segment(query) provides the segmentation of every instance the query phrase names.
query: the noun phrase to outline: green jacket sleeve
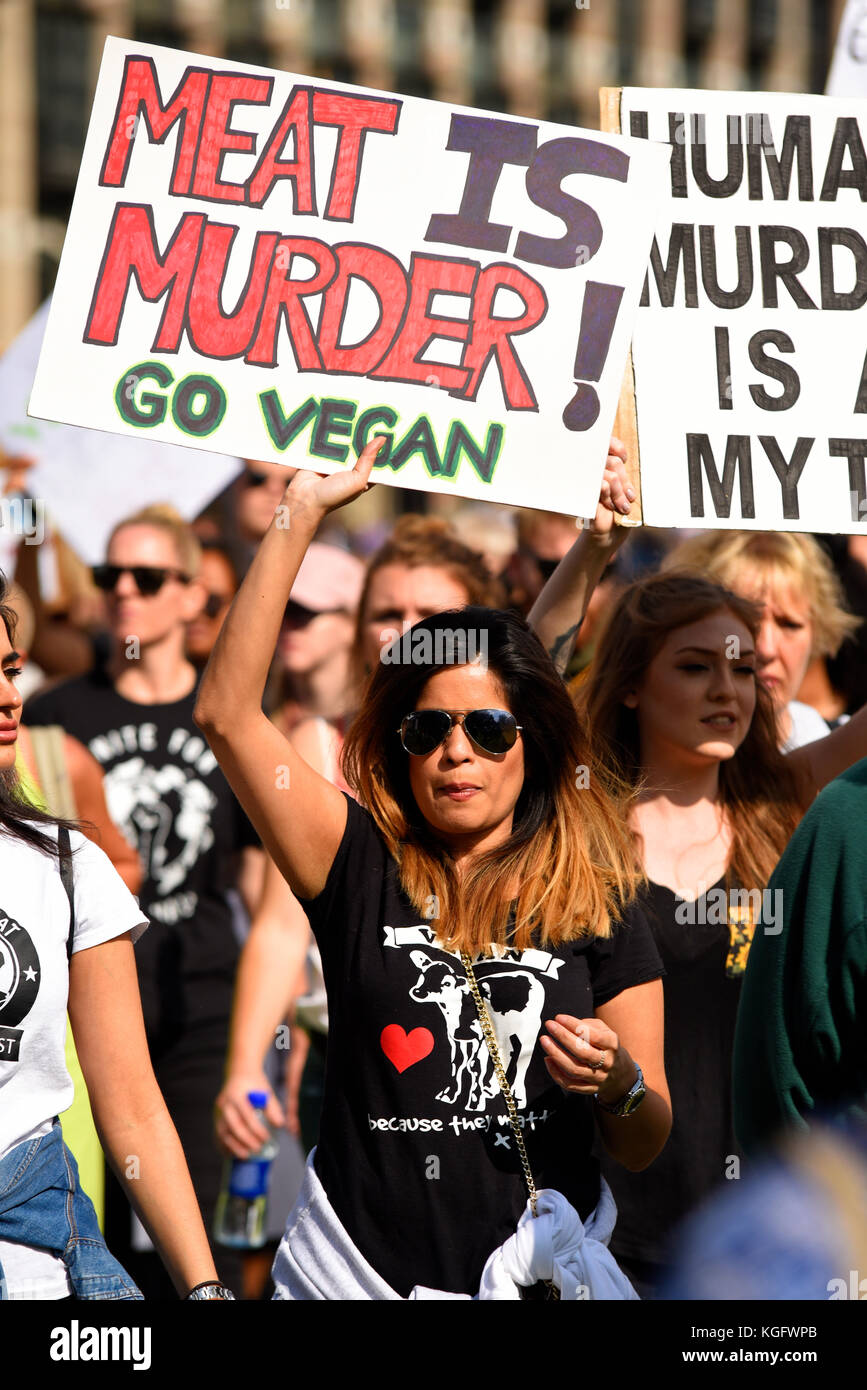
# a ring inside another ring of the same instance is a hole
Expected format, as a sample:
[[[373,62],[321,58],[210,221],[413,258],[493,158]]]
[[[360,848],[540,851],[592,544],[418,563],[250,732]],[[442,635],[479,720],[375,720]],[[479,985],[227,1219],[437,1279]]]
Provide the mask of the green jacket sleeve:
[[[833,782],[817,798],[794,835],[771,880],[762,922],[756,929],[745,976],[736,1029],[733,1076],[735,1129],[745,1153],[755,1153],[781,1128],[806,1128],[815,1114],[862,1102],[867,1094],[867,763],[866,759]]]

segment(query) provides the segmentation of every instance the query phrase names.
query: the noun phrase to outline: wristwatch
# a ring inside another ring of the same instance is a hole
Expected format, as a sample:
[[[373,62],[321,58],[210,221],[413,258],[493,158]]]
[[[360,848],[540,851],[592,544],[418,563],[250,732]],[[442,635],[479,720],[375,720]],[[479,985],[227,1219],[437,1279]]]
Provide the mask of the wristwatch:
[[[196,1286],[186,1295],[184,1301],[227,1300],[236,1301],[235,1296],[228,1287],[216,1281],[207,1281]]]
[[[616,1103],[608,1103],[600,1099],[597,1092],[595,1099],[602,1110],[619,1117],[626,1117],[633,1113],[642,1102],[646,1094],[646,1088],[642,1071],[640,1067],[636,1062],[637,1077],[631,1088]]]

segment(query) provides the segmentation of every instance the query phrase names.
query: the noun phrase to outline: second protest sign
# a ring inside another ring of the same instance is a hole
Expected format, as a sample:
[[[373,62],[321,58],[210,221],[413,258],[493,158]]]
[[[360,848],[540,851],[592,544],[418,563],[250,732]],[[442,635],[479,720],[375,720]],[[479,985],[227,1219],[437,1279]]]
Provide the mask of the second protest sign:
[[[644,520],[648,525],[851,532],[867,532],[867,250],[864,203],[867,199],[867,104],[808,95],[635,89],[624,88],[620,99],[620,127],[634,136],[665,143],[672,152],[666,201],[660,213],[633,336],[634,383]]]

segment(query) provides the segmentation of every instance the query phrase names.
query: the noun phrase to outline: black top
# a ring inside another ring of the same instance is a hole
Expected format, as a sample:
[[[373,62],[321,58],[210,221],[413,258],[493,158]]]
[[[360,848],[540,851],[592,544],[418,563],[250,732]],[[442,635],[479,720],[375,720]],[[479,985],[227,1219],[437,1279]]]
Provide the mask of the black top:
[[[56,723],[86,745],[103,769],[106,801],[113,819],[138,850],[145,873],[138,899],[152,926],[135,948],[145,1020],[152,1052],[173,1044],[190,1025],[224,1027],[229,1014],[239,948],[227,891],[236,876],[235,851],[259,842],[192,718],[196,693],[163,705],[131,702],[116,692],[105,673],[95,672],[63,683],[29,700],[24,723],[36,726]]]
[[[475,1294],[487,1256],[513,1232],[528,1198],[503,1097],[487,1053],[459,955],[437,946],[431,923],[422,921],[399,885],[397,869],[370,814],[347,797],[347,826],[323,893],[304,904],[322,955],[330,1018],[326,1087],[315,1166],[336,1214],[363,1255],[392,1288],[405,1297],[414,1285]],[[599,1199],[598,1165],[590,1154],[594,1129],[593,1102],[561,1091],[550,1079],[538,1038],[545,1022],[561,1012],[583,1019],[625,989],[659,977],[662,970],[642,911],[630,909],[610,940],[591,939],[550,950],[509,951],[477,961],[476,976],[493,1018],[504,1067],[523,1120],[523,1133],[536,1186],[560,1189],[586,1217]]]
[[[672,1101],[673,1122],[671,1134],[663,1151],[646,1170],[632,1174],[603,1156],[602,1167],[616,1199],[618,1218],[610,1248],[617,1255],[660,1263],[678,1222],[719,1183],[738,1177],[741,1154],[734,1135],[731,1092],[732,1059],[735,1022],[752,926],[739,921],[739,908],[730,909],[722,880],[693,903],[682,900],[670,888],[650,882],[642,899],[665,970],[665,1071]]]

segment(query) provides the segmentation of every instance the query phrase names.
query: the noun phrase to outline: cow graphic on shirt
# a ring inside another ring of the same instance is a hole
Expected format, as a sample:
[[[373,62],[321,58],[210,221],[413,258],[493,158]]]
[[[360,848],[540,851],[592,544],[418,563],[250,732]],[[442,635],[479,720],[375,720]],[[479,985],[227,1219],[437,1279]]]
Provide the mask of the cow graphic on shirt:
[[[485,1111],[488,1100],[500,1095],[500,1086],[484,1039],[469,984],[462,970],[445,957],[432,957],[422,950],[412,950],[410,958],[421,974],[408,992],[415,1002],[437,1004],[445,1021],[450,1051],[452,1085],[437,1093],[437,1100],[472,1111]],[[545,986],[526,970],[498,968],[479,978],[479,989],[490,1014],[504,1071],[519,1109],[526,1107],[526,1075],[538,1037],[545,1000]]]

